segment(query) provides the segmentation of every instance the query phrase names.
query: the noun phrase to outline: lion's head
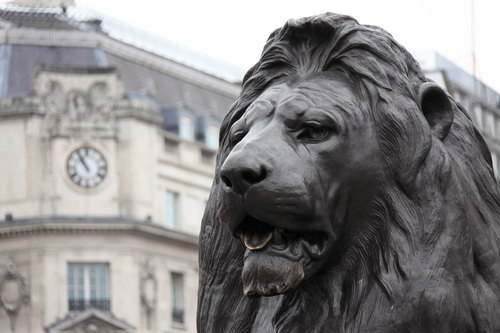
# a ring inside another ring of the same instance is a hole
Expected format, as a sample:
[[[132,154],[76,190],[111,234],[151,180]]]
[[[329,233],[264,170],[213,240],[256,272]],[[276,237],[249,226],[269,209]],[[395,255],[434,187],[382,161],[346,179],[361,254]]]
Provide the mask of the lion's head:
[[[441,88],[426,79],[415,60],[382,29],[360,25],[353,18],[332,14],[290,21],[270,36],[259,61],[245,76],[242,91],[223,123],[216,178],[201,234],[199,319],[205,329],[222,332],[251,330],[291,332],[313,327],[319,332],[341,327],[359,331],[378,329],[401,330],[419,323],[430,329],[499,328],[498,315],[500,279],[499,202],[488,149],[466,114]],[[491,291],[471,291],[469,286],[484,282]],[[281,296],[265,300],[240,298],[241,288],[246,296]],[[480,325],[474,311],[487,313]],[[393,309],[374,316],[379,306]],[[210,316],[215,307],[228,314]],[[438,304],[444,301],[452,302],[447,310]],[[309,305],[318,308],[311,315]],[[444,326],[442,320],[455,321]],[[422,324],[421,315],[429,319]]]
[[[235,236],[240,238],[246,249],[243,272],[244,291],[246,295],[271,295],[283,293],[298,286],[302,280],[314,274],[325,266],[332,265],[341,237],[348,229],[366,218],[371,203],[388,178],[377,138],[376,130],[367,108],[356,96],[356,87],[345,73],[333,70],[323,73],[315,73],[304,78],[293,77],[274,84],[253,101],[241,118],[232,124],[229,134],[231,149],[220,170],[221,181],[218,192],[219,218]]]

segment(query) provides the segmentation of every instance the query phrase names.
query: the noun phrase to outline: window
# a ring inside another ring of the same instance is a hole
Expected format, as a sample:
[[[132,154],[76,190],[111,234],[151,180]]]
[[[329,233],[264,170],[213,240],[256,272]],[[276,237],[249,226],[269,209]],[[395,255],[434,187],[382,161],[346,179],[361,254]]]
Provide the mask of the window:
[[[170,191],[166,191],[165,194],[165,222],[166,226],[171,228],[175,228],[179,227],[178,212],[178,194]]]
[[[184,286],[183,275],[179,273],[171,273],[172,295],[171,301],[172,307],[172,319],[174,323],[184,323],[184,292],[183,290]]]
[[[218,149],[219,138],[218,136],[219,132],[218,128],[213,126],[209,126],[206,130],[205,139],[205,144],[209,147],[214,149]]]
[[[476,120],[476,124],[478,128],[478,129],[482,131],[484,128],[483,123],[482,110],[481,106],[476,104],[473,108],[474,112],[474,116]]]
[[[186,117],[182,117],[180,118],[179,129],[179,136],[184,139],[189,140],[194,140],[194,127],[192,119]]]
[[[496,137],[495,119],[494,115],[490,112],[485,112],[485,120],[486,130],[489,135],[493,137]]]
[[[11,45],[0,45],[0,98],[5,98],[7,95],[8,80],[9,68],[10,61],[12,48],[11,49]]]
[[[90,308],[94,308],[106,311],[110,311],[110,302],[108,288],[109,288],[108,269],[108,264],[68,264],[68,295],[69,311],[81,311]]]

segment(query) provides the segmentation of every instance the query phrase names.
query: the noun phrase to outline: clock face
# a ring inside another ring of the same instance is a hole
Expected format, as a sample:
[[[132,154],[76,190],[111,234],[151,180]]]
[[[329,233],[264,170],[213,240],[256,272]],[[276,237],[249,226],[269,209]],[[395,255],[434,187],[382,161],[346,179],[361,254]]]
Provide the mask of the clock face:
[[[67,163],[67,171],[69,176],[74,183],[85,188],[91,188],[96,186],[103,181],[107,173],[107,165],[106,161],[101,153],[95,149],[90,147],[81,147],[70,154]]]

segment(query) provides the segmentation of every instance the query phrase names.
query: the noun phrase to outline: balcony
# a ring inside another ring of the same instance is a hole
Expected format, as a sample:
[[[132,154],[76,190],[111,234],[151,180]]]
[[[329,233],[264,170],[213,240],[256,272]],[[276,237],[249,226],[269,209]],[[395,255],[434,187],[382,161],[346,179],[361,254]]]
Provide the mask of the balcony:
[[[98,309],[104,311],[110,311],[110,300],[108,299],[93,299],[89,300],[77,299],[71,299],[68,301],[69,311],[81,311],[92,308]]]

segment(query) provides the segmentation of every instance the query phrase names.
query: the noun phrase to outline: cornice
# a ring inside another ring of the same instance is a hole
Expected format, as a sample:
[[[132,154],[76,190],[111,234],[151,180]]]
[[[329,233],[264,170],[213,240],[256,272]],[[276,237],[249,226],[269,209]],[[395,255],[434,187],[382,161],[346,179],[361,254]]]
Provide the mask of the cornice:
[[[184,80],[187,80],[204,88],[221,94],[229,97],[236,98],[240,91],[239,85],[233,83],[159,55],[150,52],[137,47],[117,40],[98,32],[92,31],[68,30],[58,30],[23,28],[11,28],[0,30],[0,44],[27,45],[100,48],[115,55],[153,68]]]
[[[40,107],[42,101],[37,97],[30,96],[26,97],[18,97],[6,99],[0,99],[0,117],[13,117],[28,116],[36,114],[41,115],[45,114],[45,110]]]
[[[114,220],[108,218],[104,219],[96,219],[85,218],[79,219],[58,217],[56,218],[41,218],[6,221],[0,222],[0,239],[28,237],[51,234],[65,235],[100,234],[106,234],[110,235],[115,234],[131,235],[168,242],[190,247],[194,249],[198,249],[198,237],[194,235],[179,231],[168,229],[150,222],[135,220],[125,220],[121,218]]]
[[[163,119],[159,113],[152,107],[144,103],[131,99],[122,99],[116,103],[114,113],[115,111],[116,118],[130,118],[128,117],[136,118],[143,121],[147,123],[152,123],[160,126],[163,121]]]

